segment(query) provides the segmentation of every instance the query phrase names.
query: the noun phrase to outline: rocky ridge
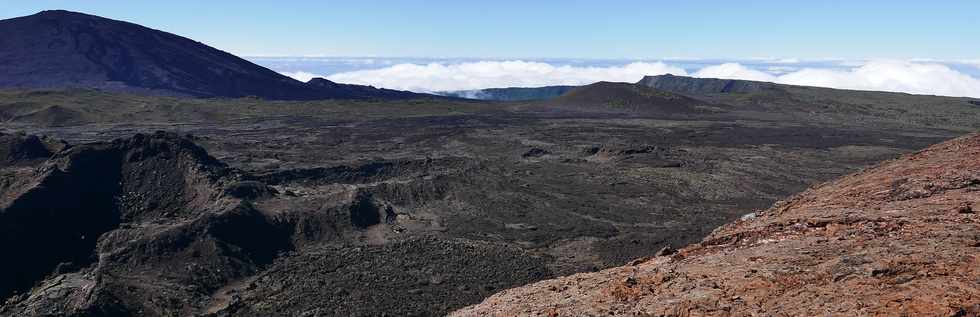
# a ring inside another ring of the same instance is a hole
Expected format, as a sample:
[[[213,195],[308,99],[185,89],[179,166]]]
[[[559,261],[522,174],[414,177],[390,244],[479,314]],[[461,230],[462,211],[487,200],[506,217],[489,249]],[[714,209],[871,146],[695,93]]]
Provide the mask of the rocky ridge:
[[[497,293],[482,303],[454,312],[452,316],[637,316],[862,315],[969,316],[980,314],[980,259],[976,250],[980,245],[980,159],[980,135],[973,134],[935,146],[813,188],[781,202],[766,211],[748,215],[713,232],[701,242],[675,251],[666,248],[656,257],[637,260],[626,266],[545,281]]]

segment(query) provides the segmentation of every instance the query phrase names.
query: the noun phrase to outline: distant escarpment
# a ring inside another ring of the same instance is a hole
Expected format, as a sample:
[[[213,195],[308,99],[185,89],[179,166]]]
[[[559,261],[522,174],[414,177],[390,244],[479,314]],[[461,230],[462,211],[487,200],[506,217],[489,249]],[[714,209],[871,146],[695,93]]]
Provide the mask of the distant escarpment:
[[[414,98],[422,95],[406,92],[378,89],[367,86],[336,84],[323,85],[323,78],[311,84],[303,83],[230,54],[186,38],[134,24],[80,13],[56,10],[0,21],[0,67],[0,88],[35,89],[57,89],[80,88],[137,93],[205,97],[255,97],[280,100],[302,100],[344,98]]]
[[[811,316],[819,315],[864,316],[975,316],[980,313],[980,256],[980,215],[980,135],[971,135],[943,143],[840,179],[814,187],[763,212],[750,214],[713,232],[701,242],[678,250],[664,249],[657,256],[637,260],[626,266],[550,280],[500,292],[477,305],[455,312],[454,316],[748,316],[760,315]]]
[[[694,95],[721,93],[748,93],[775,90],[778,85],[773,83],[744,80],[688,77],[665,74],[666,75],[646,76],[636,84],[643,86],[650,87],[658,90],[676,93]]]
[[[641,114],[657,114],[667,116],[673,116],[722,111],[725,106],[706,102],[683,95],[635,84],[607,82],[599,82],[597,83],[575,88],[560,96],[543,102],[547,106],[552,109],[560,109],[580,111],[596,111]]]

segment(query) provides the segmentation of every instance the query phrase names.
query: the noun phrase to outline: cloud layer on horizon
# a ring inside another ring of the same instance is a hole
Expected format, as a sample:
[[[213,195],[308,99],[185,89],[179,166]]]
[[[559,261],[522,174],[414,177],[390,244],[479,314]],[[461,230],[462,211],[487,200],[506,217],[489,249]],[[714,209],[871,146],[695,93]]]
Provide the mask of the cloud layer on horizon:
[[[650,63],[638,62],[621,66],[601,67],[556,66],[541,62],[513,61],[483,61],[452,64],[431,63],[426,65],[410,64],[400,64],[380,69],[356,71],[336,74],[326,77],[333,81],[346,83],[363,84],[394,89],[424,92],[466,90],[500,87],[533,87],[553,85],[581,85],[601,81],[635,82],[645,75],[653,75],[669,73],[687,74],[682,68],[667,65],[661,62]]]
[[[980,80],[940,64],[883,60],[868,62],[858,67],[841,70],[806,68],[779,75],[774,75],[746,67],[736,63],[729,63],[706,67],[691,75],[698,77],[733,79],[743,79],[773,82],[785,84],[861,90],[886,91],[936,95],[980,97]]]
[[[885,91],[954,96],[980,97],[980,80],[939,63],[918,61],[876,60],[867,62],[842,64],[839,68],[813,68],[771,67],[761,70],[738,63],[724,63],[702,67],[696,71],[689,72],[680,67],[661,62],[636,62],[618,66],[558,66],[542,62],[514,61],[489,61],[456,63],[400,64],[378,69],[352,71],[325,76],[299,71],[284,74],[305,82],[314,77],[324,77],[336,82],[369,85],[393,89],[428,92],[467,90],[502,87],[533,87],[553,85],[582,85],[599,81],[636,82],[646,75],[659,75],[668,73],[698,77],[755,80],[788,84],[848,89]]]

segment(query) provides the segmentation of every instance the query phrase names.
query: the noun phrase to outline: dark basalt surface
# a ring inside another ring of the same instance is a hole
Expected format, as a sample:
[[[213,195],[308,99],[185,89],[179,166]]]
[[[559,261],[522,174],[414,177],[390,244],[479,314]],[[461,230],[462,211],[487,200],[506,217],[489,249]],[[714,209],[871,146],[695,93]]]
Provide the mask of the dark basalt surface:
[[[755,93],[679,94],[631,84],[599,82],[549,101],[496,103],[447,99],[364,101],[269,102],[255,99],[197,99],[82,91],[0,91],[0,246],[19,260],[2,262],[0,316],[71,315],[251,315],[439,315],[476,303],[501,290],[552,277],[618,266],[699,241],[718,227],[811,186],[940,141],[980,129],[980,109],[966,99],[788,86]]]
[[[152,137],[140,136],[107,144],[72,147],[58,153],[36,168],[24,187],[11,189],[18,191],[15,195],[4,195],[0,216],[0,224],[3,228],[3,249],[20,256],[20,261],[4,261],[0,270],[3,280],[12,282],[2,284],[0,291],[4,297],[27,290],[43,277],[51,272],[87,267],[98,259],[97,244],[106,232],[117,229],[121,223],[141,222],[193,213],[199,203],[210,200],[206,193],[198,191],[197,183],[211,181],[223,173],[225,167],[206,155],[202,149],[185,140],[160,135]]]
[[[397,226],[394,203],[405,207],[406,200],[427,199],[424,189],[396,185],[354,191],[315,210],[271,208],[303,198],[278,194],[276,190],[244,172],[232,169],[210,156],[189,137],[158,133],[99,143],[74,146],[57,153],[31,152],[32,158],[51,157],[36,166],[23,186],[6,189],[0,207],[1,248],[20,260],[0,262],[0,297],[8,299],[0,310],[0,315],[96,315],[135,314],[159,316],[205,314],[268,316],[300,311],[321,311],[330,314],[374,315],[380,312],[411,314],[443,312],[478,300],[501,288],[513,287],[552,276],[544,258],[505,244],[420,235],[388,243],[357,244],[357,237]],[[16,135],[18,153],[42,150],[37,137]],[[330,300],[310,300],[330,295]]]
[[[439,315],[465,302],[477,302],[495,292],[552,276],[544,259],[528,254],[519,248],[473,241],[420,238],[378,246],[324,246],[311,248],[301,255],[283,258],[264,272],[244,282],[242,288],[221,295],[233,298],[227,307],[220,310],[219,316],[264,316],[288,314],[301,311],[307,314],[335,316],[390,316]]]
[[[827,315],[884,316],[976,316],[980,310],[976,253],[980,243],[978,216],[975,211],[980,205],[980,135],[973,134],[945,142],[812,188],[757,213],[722,226],[700,242],[677,250],[666,249],[653,257],[639,259],[621,267],[544,281],[499,293],[479,304],[454,312],[450,316],[806,316]]]

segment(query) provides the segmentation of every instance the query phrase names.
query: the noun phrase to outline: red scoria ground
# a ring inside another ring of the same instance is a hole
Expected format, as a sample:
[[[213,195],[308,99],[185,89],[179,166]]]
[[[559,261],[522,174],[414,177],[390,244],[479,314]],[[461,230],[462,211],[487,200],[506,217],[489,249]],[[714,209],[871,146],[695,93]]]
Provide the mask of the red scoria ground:
[[[457,311],[454,316],[823,316],[976,316],[980,311],[980,206],[980,135],[975,134],[946,142],[811,189],[761,212],[717,229],[700,243],[688,246],[671,255],[639,260],[626,266],[539,282],[496,294],[479,304]]]

